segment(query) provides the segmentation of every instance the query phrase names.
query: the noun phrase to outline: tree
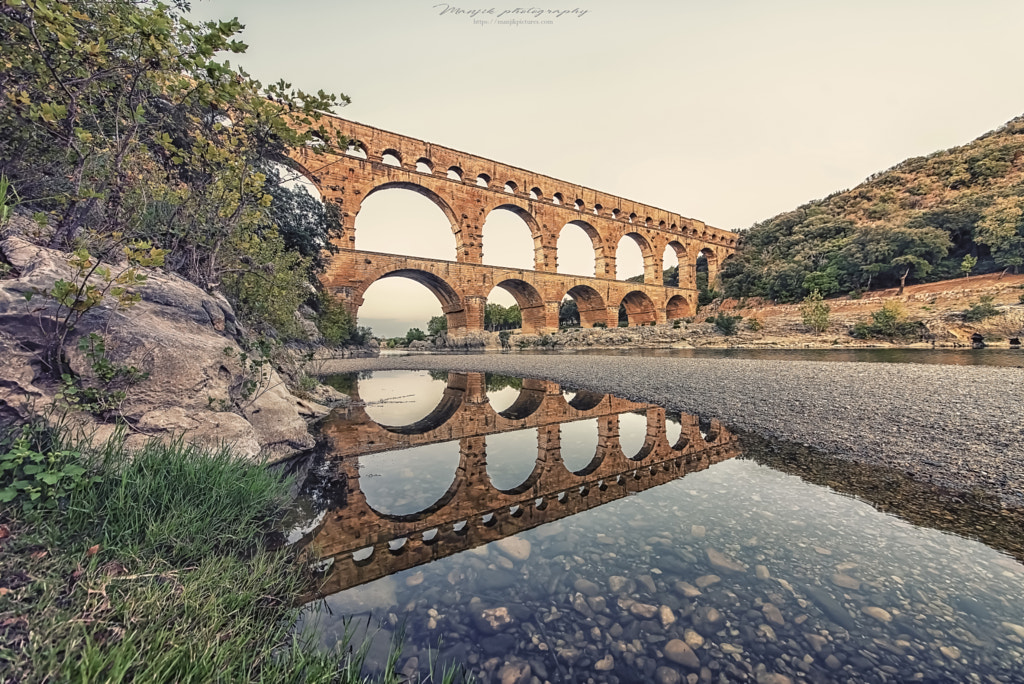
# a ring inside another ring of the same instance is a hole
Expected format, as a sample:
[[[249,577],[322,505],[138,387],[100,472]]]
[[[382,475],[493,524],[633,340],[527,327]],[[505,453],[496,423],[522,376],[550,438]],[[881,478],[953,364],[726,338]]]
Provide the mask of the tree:
[[[414,341],[423,341],[426,339],[426,335],[421,329],[417,328],[412,328],[407,331],[405,337],[406,343],[410,343]]]
[[[824,303],[821,293],[818,290],[814,290],[805,297],[800,307],[803,323],[817,334],[821,333],[828,329],[830,322],[830,306]]]
[[[1024,198],[1012,197],[1002,197],[997,199],[987,208],[978,224],[976,241],[991,248],[997,264],[1004,267],[1012,268],[1015,274],[1024,262],[1024,219],[1022,221]]]
[[[579,326],[580,322],[580,316],[577,303],[572,297],[564,300],[560,303],[559,310],[559,327],[572,327]]]
[[[428,323],[428,335],[433,336],[439,335],[447,330],[447,320],[446,316],[442,314],[443,315],[432,317]]]
[[[977,257],[968,254],[963,257],[960,267],[960,271],[964,277],[969,278],[971,272],[977,264]]]

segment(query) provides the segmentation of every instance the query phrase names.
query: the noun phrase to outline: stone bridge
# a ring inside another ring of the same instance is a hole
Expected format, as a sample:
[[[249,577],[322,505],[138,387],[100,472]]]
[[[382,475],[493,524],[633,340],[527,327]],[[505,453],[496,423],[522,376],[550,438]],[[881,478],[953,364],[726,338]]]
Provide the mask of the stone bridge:
[[[506,411],[496,412],[487,404],[483,374],[451,374],[445,395],[430,416],[412,425],[395,427],[376,425],[358,405],[336,415],[323,431],[329,439],[329,456],[347,479],[348,492],[345,506],[326,514],[322,523],[305,540],[321,558],[331,558],[331,566],[322,593],[328,594],[527,530],[665,483],[739,455],[738,439],[715,420],[703,434],[697,416],[682,415],[680,436],[671,444],[667,438],[665,409],[589,392],[579,392],[568,402],[557,383],[525,380],[519,398]],[[390,515],[373,510],[359,486],[359,455],[458,439],[461,455],[453,484],[434,504],[412,515]],[[537,459],[532,473],[511,491],[495,488],[487,472],[486,435],[528,428],[537,428]],[[574,472],[565,467],[560,452],[560,424],[595,417],[598,422],[598,445],[590,464]],[[647,417],[645,443],[635,456],[624,454],[619,439],[619,414],[643,411]],[[354,440],[362,440],[363,448],[353,446]]]
[[[566,294],[576,300],[584,328],[599,323],[613,327],[617,325],[619,304],[626,306],[630,326],[657,323],[694,314],[696,302],[696,262],[702,255],[707,261],[709,282],[714,282],[722,261],[735,252],[737,235],[680,215],[463,152],[334,117],[325,117],[321,122],[332,134],[339,133],[354,141],[347,154],[328,154],[315,145],[291,153],[290,164],[313,182],[325,199],[339,206],[341,219],[340,253],[335,255],[322,279],[326,287],[355,317],[368,287],[382,277],[409,277],[428,287],[440,300],[452,333],[483,331],[484,304],[495,285],[509,291],[524,312],[524,332],[548,332],[558,328],[557,309]],[[394,188],[416,191],[438,206],[450,222],[456,245],[455,262],[356,251],[356,219],[364,200],[376,192]],[[511,210],[529,226],[534,246],[533,271],[483,265],[483,226],[492,211]],[[566,225],[578,226],[589,236],[594,252],[595,278],[557,274],[559,234]],[[616,280],[616,250],[621,238],[628,237],[639,246],[644,260],[644,285]],[[679,288],[662,286],[663,255],[671,247],[679,262]]]

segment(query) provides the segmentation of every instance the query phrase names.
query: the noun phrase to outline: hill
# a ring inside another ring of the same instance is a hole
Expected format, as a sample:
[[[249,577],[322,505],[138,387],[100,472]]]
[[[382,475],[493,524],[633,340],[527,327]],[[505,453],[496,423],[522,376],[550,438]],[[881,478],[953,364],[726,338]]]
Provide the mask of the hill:
[[[909,282],[928,282],[1009,269],[1015,273],[1024,260],[1024,115],[965,145],[908,160],[870,177],[856,187],[808,203],[741,231],[740,251],[723,265],[721,280],[725,297],[759,296],[782,302],[797,301],[816,288],[825,296],[899,286]]]

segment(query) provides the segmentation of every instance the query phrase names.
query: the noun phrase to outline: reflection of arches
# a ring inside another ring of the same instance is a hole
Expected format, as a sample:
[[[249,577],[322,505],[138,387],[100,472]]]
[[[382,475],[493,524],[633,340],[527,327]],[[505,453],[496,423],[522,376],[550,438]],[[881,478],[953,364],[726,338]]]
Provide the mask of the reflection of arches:
[[[566,293],[576,301],[580,319],[580,326],[584,328],[592,328],[597,323],[607,324],[607,305],[598,291],[588,285],[579,285],[572,288]]]
[[[355,480],[368,508],[384,520],[401,521],[416,521],[447,506],[458,493],[463,483],[464,458],[458,442],[443,442],[413,447],[396,452],[377,453],[367,458],[360,458],[358,464],[359,477]]]
[[[689,301],[682,295],[675,295],[668,301],[666,309],[667,318],[669,321],[688,317],[694,314],[693,308]]]
[[[648,420],[645,412],[618,414],[618,438],[620,449],[626,458],[632,460],[639,460],[648,454]]]
[[[557,273],[597,277],[597,257],[602,245],[601,237],[597,230],[588,222],[581,220],[574,220],[564,224],[558,235],[557,248]],[[590,258],[574,258],[574,256],[589,247],[587,254]],[[589,246],[579,235],[577,229],[581,230],[589,240]],[[588,264],[585,268],[582,263]]]
[[[655,323],[657,319],[654,303],[649,296],[642,292],[634,290],[628,293],[620,303],[625,309],[628,320],[628,326],[634,326]]]
[[[577,475],[589,474],[598,468],[604,459],[607,450],[599,449],[600,437],[599,419],[593,418],[564,423],[559,426],[559,439],[562,462],[567,471]]]
[[[499,413],[500,416],[510,420],[521,420],[530,416],[538,410],[543,402],[546,395],[544,390],[524,387],[521,391],[515,402],[507,409]]]
[[[526,210],[514,204],[504,204],[496,207],[488,213],[482,226],[482,241],[483,261],[485,265],[500,266],[530,270],[536,270],[536,244],[540,231],[535,218]],[[493,248],[496,242],[502,245],[502,249]]]
[[[539,292],[530,284],[518,279],[509,279],[497,283],[496,287],[500,287],[511,294],[519,307],[522,317],[522,332],[527,333],[532,333],[545,328],[545,310],[544,301]]]
[[[572,400],[568,402],[569,406],[579,411],[589,411],[595,408],[603,402],[608,395],[587,390],[578,390]]]
[[[462,389],[448,387],[445,390],[439,403],[428,415],[412,424],[401,426],[391,426],[378,423],[381,428],[394,434],[413,435],[425,434],[441,427],[451,419],[462,404],[464,393]]]
[[[539,441],[539,433],[537,428],[489,435],[485,441],[487,474],[492,486],[501,493],[514,495],[522,493],[532,488],[540,478],[544,471],[544,464],[537,457],[537,448]]]

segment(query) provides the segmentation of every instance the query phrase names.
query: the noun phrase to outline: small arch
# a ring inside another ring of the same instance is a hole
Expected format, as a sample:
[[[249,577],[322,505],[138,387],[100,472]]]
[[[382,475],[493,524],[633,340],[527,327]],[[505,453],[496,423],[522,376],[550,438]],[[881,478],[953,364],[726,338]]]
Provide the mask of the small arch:
[[[675,295],[669,299],[666,309],[667,319],[671,321],[689,317],[695,314],[693,307],[687,299],[682,295]]]
[[[365,147],[360,141],[351,141],[346,151],[346,155],[364,160],[368,158],[367,152]]]
[[[629,223],[633,223],[637,220],[637,215],[634,213],[630,213],[628,217],[628,221]]]
[[[616,208],[612,210],[612,218],[617,220],[620,219],[621,210],[618,208]]]
[[[512,181],[507,181],[504,186],[504,192],[515,195],[517,191],[517,184]]]
[[[593,208],[593,214],[596,215],[600,215],[603,209],[602,205],[600,204],[595,204]]]
[[[658,225],[660,229],[664,230],[666,226],[666,222],[663,220],[661,220]]]
[[[531,416],[539,410],[544,401],[546,395],[543,389],[532,388],[524,387],[513,404],[497,414],[509,420],[523,420]]]
[[[433,164],[430,159],[421,157],[416,163],[416,171],[420,173],[431,174],[433,173]]]
[[[491,181],[491,179],[489,175],[482,173],[477,176],[476,185],[480,187],[488,188]]]
[[[568,402],[570,407],[579,411],[589,411],[596,408],[607,398],[607,394],[585,390],[578,390],[575,394],[571,401]]]
[[[626,294],[621,301],[620,305],[624,307],[629,327],[648,324],[656,322],[657,318],[655,307],[653,302],[648,295],[640,291],[635,290]]]
[[[588,285],[577,285],[569,290],[566,294],[576,302],[581,328],[594,328],[596,323],[607,324],[607,305],[604,299],[598,291]]]
[[[397,150],[391,149],[387,149],[382,154],[382,163],[389,166],[400,167],[402,166],[401,155]]]
[[[653,221],[652,217],[649,216],[645,218],[644,225],[648,227],[652,226]]]
[[[564,196],[560,193],[556,192],[552,197],[552,203],[556,205],[562,205],[564,202]]]
[[[529,196],[531,200],[541,200],[543,197],[542,192],[539,187],[534,187],[529,191]]]
[[[448,168],[447,175],[448,179],[457,181],[461,182],[463,179],[463,173],[462,169],[457,166],[453,166]]]
[[[575,203],[574,204],[576,210],[578,211],[582,211],[584,210],[585,206],[584,202],[580,199],[576,199]]]

